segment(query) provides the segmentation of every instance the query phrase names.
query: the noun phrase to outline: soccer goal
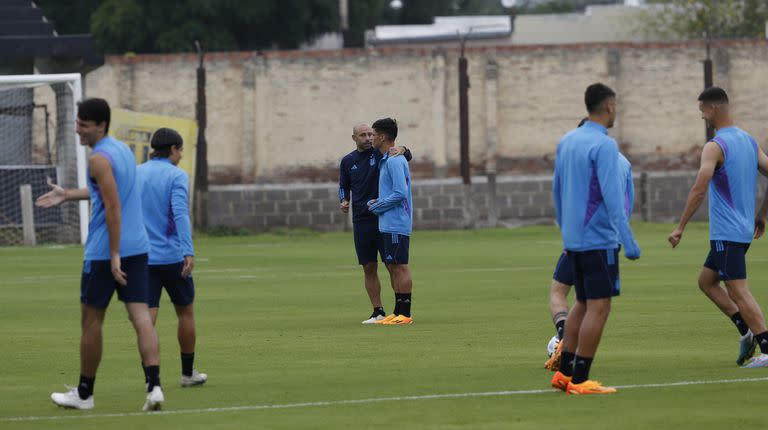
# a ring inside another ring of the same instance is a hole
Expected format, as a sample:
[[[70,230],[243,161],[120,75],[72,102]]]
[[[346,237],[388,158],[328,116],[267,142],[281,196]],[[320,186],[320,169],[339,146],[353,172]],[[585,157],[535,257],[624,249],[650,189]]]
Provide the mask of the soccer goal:
[[[87,233],[88,205],[86,201],[65,203],[58,207],[45,209],[34,207],[34,199],[48,191],[47,178],[66,188],[82,188],[86,186],[86,156],[75,130],[77,104],[82,98],[81,74],[56,74],[52,75],[14,75],[0,76],[0,246],[29,245],[52,243],[84,243]]]

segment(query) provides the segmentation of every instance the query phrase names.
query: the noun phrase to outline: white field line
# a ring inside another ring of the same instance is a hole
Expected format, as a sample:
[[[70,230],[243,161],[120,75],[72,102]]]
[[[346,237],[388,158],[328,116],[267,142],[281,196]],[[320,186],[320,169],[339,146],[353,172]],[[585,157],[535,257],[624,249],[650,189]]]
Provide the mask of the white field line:
[[[248,268],[202,269],[195,270],[194,274],[213,276],[217,279],[275,279],[329,277],[342,277],[357,276],[359,271],[356,267],[351,267],[330,272],[294,272],[285,273],[286,269],[280,269],[252,267]],[[486,268],[439,268],[435,270],[440,273],[486,273],[503,272],[510,273],[532,271],[550,271],[554,269],[554,264],[545,266],[490,267]],[[67,279],[76,281],[80,278],[49,275],[10,277],[6,281],[18,284],[32,284],[51,279],[59,280]],[[698,267],[702,264],[696,262],[664,263],[655,263],[655,264],[625,261],[623,267],[649,267],[653,268],[694,266]],[[767,263],[768,259],[747,260],[747,264]],[[244,275],[235,275],[239,273],[249,273]],[[263,273],[258,275],[251,272]]]
[[[214,413],[282,409],[290,409],[320,407],[338,406],[387,402],[427,400],[463,398],[496,397],[547,394],[558,393],[553,389],[531,389],[525,390],[436,394],[392,397],[369,398],[348,400],[337,400],[296,403],[252,405],[193,409],[170,410],[147,413],[141,412],[94,414],[71,412],[76,415],[30,416],[21,416],[0,418],[0,422],[21,422],[75,419],[89,419],[131,417],[150,415],[154,416],[205,413]],[[658,388],[704,385],[715,385],[739,383],[768,382],[768,377],[760,377],[758,378],[748,378],[713,380],[683,381],[663,383],[623,385],[615,386],[620,389],[635,389]]]

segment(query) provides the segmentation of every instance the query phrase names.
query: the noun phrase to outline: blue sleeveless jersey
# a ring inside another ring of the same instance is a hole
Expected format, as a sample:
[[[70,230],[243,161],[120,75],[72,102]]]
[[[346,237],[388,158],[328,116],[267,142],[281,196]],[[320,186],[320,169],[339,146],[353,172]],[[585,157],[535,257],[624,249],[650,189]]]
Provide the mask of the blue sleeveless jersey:
[[[718,144],[723,152],[724,162],[715,172],[709,187],[709,210],[710,240],[717,240],[744,243],[751,243],[754,231],[756,182],[758,170],[757,153],[758,149],[757,144],[753,137],[737,127],[727,127],[717,131],[714,142]]]
[[[141,201],[141,195],[136,175],[136,162],[135,155],[126,144],[107,135],[93,146],[93,154],[98,154],[109,160],[116,184],[121,205],[121,231],[120,256],[125,257],[148,253],[149,249],[149,243],[143,220]],[[87,181],[90,195],[91,207],[91,216],[84,256],[84,260],[110,260],[109,237],[104,206],[98,185],[88,170]]]

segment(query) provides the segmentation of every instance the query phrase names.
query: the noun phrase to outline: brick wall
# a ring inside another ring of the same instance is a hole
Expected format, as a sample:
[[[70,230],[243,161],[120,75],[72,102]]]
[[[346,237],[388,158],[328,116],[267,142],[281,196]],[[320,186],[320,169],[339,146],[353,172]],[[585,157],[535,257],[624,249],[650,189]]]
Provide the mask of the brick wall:
[[[209,196],[209,222],[211,226],[224,226],[247,229],[259,232],[279,228],[307,228],[320,231],[341,231],[349,228],[349,217],[339,211],[337,183],[323,183],[318,184],[229,185],[212,187]],[[473,201],[470,209],[475,212],[475,226],[484,227],[493,224],[503,226],[537,223],[551,223],[555,220],[551,194],[552,181],[550,175],[498,177],[494,195],[486,177],[474,177],[469,198]],[[695,179],[696,171],[652,172],[637,174],[635,178],[635,196],[634,219],[655,222],[675,222],[682,212],[688,192]],[[464,188],[459,179],[439,179],[413,180],[414,229],[454,229],[468,226],[464,203],[466,199]],[[707,210],[706,200],[694,219],[706,220]],[[765,187],[765,181],[760,179],[757,199],[761,200]],[[495,202],[496,218],[491,212]]]
[[[382,49],[317,52],[284,51],[213,53],[206,56],[210,180],[220,184],[244,183],[317,182],[335,180],[340,158],[354,148],[350,130],[355,123],[390,116],[397,118],[401,127],[398,142],[414,150],[413,177],[445,177],[457,172],[459,145],[457,50],[447,48],[425,49]],[[467,50],[471,85],[469,90],[471,159],[474,174],[484,175],[494,163],[499,174],[549,173],[558,138],[574,127],[584,113],[583,92],[587,85],[600,80],[614,87],[618,94],[618,120],[611,132],[639,170],[651,171],[695,168],[705,135],[696,100],[702,86],[703,43],[690,42],[658,44],[619,43],[546,46],[472,47]],[[105,97],[112,105],[142,112],[194,118],[196,57],[190,54],[109,56],[104,66],[86,75],[86,95]],[[752,133],[761,144],[768,142],[765,102],[768,98],[768,40],[722,40],[713,42],[714,83],[729,90],[738,124]]]

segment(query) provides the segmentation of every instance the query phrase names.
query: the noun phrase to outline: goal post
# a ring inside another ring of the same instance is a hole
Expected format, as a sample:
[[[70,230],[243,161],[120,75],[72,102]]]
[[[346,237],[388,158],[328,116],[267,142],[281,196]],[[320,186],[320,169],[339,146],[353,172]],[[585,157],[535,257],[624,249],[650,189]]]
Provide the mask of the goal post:
[[[24,244],[24,229],[29,220],[34,219],[34,233],[37,244],[54,243],[85,243],[89,216],[88,201],[68,202],[53,208],[34,208],[32,215],[22,209],[24,204],[19,196],[21,187],[28,186],[34,198],[48,191],[47,178],[66,188],[86,188],[86,151],[79,143],[79,138],[75,132],[77,105],[82,100],[82,79],[80,74],[0,75],[0,247]],[[27,225],[27,236],[31,226]]]

